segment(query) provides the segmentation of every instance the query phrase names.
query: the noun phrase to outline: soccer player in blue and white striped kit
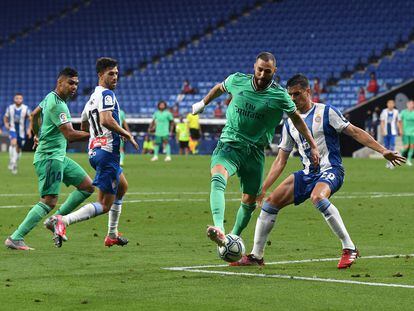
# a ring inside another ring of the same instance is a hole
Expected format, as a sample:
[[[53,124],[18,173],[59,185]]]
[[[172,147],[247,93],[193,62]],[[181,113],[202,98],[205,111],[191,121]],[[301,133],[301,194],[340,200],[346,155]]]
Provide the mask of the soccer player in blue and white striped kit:
[[[232,265],[264,265],[263,255],[266,241],[275,223],[279,210],[293,203],[298,205],[310,198],[316,209],[320,211],[334,234],[342,241],[342,256],[338,264],[338,269],[349,268],[359,255],[358,250],[349,235],[338,210],[330,201],[330,197],[341,188],[344,180],[344,170],[340,153],[339,134],[344,133],[352,137],[360,143],[380,153],[394,165],[399,165],[405,161],[399,154],[384,147],[365,131],[353,125],[333,106],[311,102],[311,92],[308,79],[303,74],[297,74],[287,81],[288,92],[316,141],[320,156],[320,164],[317,168],[310,160],[310,148],[306,141],[288,119],[283,126],[282,138],[279,147],[279,152],[263,185],[262,192],[258,199],[259,203],[263,198],[267,189],[273,184],[283,171],[293,147],[296,146],[300,154],[304,169],[296,172],[287,177],[264,201],[261,212],[257,220],[253,249],[251,253]]]
[[[9,155],[10,159],[8,168],[12,171],[13,174],[17,174],[18,163],[21,153],[21,151],[25,143],[26,138],[31,138],[31,132],[27,124],[30,117],[31,112],[29,107],[23,103],[23,95],[20,93],[16,93],[14,97],[13,104],[9,105],[6,110],[4,117],[4,124],[9,133],[10,144],[9,149]]]

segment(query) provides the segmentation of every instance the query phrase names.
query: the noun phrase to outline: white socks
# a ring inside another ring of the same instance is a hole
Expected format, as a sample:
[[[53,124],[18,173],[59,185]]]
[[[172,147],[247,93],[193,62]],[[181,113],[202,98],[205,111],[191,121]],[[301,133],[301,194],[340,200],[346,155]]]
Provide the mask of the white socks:
[[[251,253],[258,259],[263,259],[265,245],[267,241],[268,236],[273,228],[274,227],[276,218],[279,211],[277,207],[266,201],[263,205],[262,209],[258,218],[256,224],[254,239],[254,244],[253,249]]]
[[[118,199],[120,200],[115,200],[109,211],[108,224],[108,235],[112,238],[116,238],[118,235],[118,225],[121,212],[122,208],[122,199]]]
[[[17,151],[17,147],[15,146],[10,145],[9,148],[9,152],[10,164],[15,165],[17,165],[17,162],[19,158],[19,153]]]
[[[101,204],[97,202],[93,203],[89,203],[82,207],[76,211],[62,217],[63,222],[67,225],[71,225],[71,224],[83,221],[97,216],[103,213],[103,209]]]
[[[314,206],[323,214],[326,221],[331,229],[334,233],[341,241],[343,249],[355,249],[355,246],[350,237],[348,233],[338,210],[328,199],[323,199]]]

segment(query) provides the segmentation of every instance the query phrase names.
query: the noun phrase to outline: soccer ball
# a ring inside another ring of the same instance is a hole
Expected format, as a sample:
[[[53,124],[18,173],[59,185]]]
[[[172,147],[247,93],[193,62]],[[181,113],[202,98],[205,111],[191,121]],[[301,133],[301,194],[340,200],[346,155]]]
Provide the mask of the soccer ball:
[[[218,253],[219,257],[225,261],[230,262],[235,262],[241,259],[241,258],[245,252],[245,247],[243,241],[239,236],[231,234],[227,234],[226,237],[226,243],[224,246],[218,247]]]

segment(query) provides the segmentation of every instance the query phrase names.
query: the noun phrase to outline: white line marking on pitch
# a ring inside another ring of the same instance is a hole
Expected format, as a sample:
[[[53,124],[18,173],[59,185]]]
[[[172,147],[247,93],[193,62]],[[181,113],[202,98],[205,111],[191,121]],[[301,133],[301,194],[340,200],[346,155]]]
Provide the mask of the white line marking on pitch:
[[[180,271],[196,273],[217,274],[231,276],[246,276],[268,278],[288,279],[334,283],[351,284],[374,286],[390,287],[409,288],[414,289],[414,285],[388,283],[372,282],[367,282],[348,280],[335,279],[327,278],[311,277],[295,276],[276,274],[251,273],[243,272],[220,271],[208,270],[204,270],[207,268],[219,268],[228,267],[228,265],[223,264],[221,265],[206,265],[182,267],[171,267],[163,268],[161,269],[172,271]],[[280,265],[298,263],[323,262],[332,261],[337,261],[339,258],[322,258],[318,259],[308,259],[300,260],[282,261],[265,263],[267,265]],[[401,255],[396,254],[392,255],[377,255],[360,257],[360,259],[371,259],[392,258],[397,256],[404,257],[407,255]],[[409,254],[406,256],[414,256],[414,254]]]
[[[377,198],[396,197],[413,197],[414,193],[389,193],[373,192],[366,195],[336,195],[333,199],[344,199],[365,198],[369,198],[373,199]],[[140,203],[163,202],[208,202],[208,197],[204,198],[154,198],[146,199],[124,200],[123,203]],[[208,192],[131,192],[126,195],[163,195],[167,194],[184,195],[208,195]],[[4,209],[19,208],[29,207],[33,206],[32,204],[30,205],[0,205],[0,209]],[[0,194],[0,196],[6,197],[21,196],[36,196],[36,194]],[[240,201],[240,198],[229,198],[225,201],[234,202]],[[239,194],[239,192],[227,192],[227,194]],[[65,197],[68,193],[64,193],[60,195]]]

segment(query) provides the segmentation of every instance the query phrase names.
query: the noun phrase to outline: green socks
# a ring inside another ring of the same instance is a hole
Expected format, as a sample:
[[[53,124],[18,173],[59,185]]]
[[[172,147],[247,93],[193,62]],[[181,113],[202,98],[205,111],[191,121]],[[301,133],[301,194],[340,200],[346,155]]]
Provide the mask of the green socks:
[[[159,151],[159,145],[154,145],[154,157],[158,157]]]
[[[245,229],[249,222],[251,218],[251,216],[254,211],[256,207],[256,203],[254,203],[250,205],[242,202],[240,207],[237,213],[236,220],[235,224],[232,231],[232,234],[239,236],[244,229]]]
[[[66,215],[70,213],[78,206],[89,197],[93,194],[89,192],[76,189],[76,190],[71,193],[65,201],[55,213],[54,215]]]
[[[225,198],[224,193],[227,183],[226,178],[221,174],[217,173],[212,176],[211,182],[210,204],[214,225],[214,226],[219,227],[224,233],[224,220],[225,202]]]
[[[45,216],[51,211],[51,208],[45,204],[41,202],[38,202],[29,212],[26,217],[16,230],[10,237],[14,240],[23,240],[25,235],[27,235],[38,223]]]
[[[171,150],[170,145],[168,142],[165,147],[166,156],[170,156],[171,154]]]
[[[410,163],[414,154],[414,148],[410,148],[408,151],[407,161],[408,160]]]
[[[123,165],[124,163],[125,156],[125,152],[120,152],[120,164]]]

